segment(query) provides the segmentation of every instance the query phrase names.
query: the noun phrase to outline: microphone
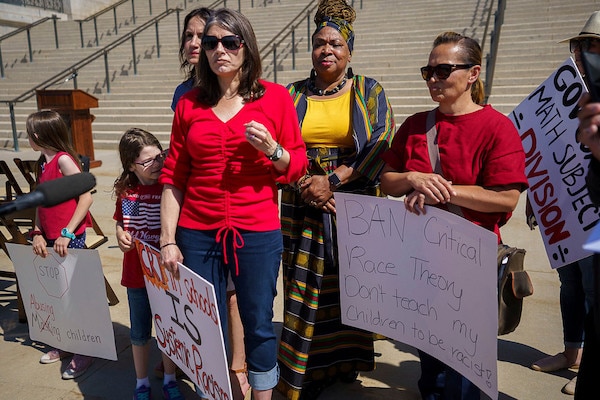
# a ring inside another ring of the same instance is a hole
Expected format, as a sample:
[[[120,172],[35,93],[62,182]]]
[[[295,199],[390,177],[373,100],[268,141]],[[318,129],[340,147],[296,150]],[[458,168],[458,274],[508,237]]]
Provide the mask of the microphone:
[[[71,199],[78,197],[94,188],[96,184],[96,179],[90,172],[81,172],[42,183],[37,186],[35,190],[29,193],[18,197],[12,202],[0,205],[0,216],[20,210],[32,208],[39,206],[49,207],[57,205]]]

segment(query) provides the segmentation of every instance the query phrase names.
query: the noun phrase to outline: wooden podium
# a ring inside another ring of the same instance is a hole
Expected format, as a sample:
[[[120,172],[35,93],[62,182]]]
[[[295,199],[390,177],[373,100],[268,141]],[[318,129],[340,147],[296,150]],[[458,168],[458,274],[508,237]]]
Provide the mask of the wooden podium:
[[[38,110],[50,109],[59,113],[65,121],[70,130],[69,135],[71,143],[77,153],[89,157],[90,161],[90,168],[99,167],[103,162],[95,159],[92,131],[92,124],[94,117],[90,112],[90,108],[98,108],[98,102],[97,98],[79,89],[71,90],[36,90]]]

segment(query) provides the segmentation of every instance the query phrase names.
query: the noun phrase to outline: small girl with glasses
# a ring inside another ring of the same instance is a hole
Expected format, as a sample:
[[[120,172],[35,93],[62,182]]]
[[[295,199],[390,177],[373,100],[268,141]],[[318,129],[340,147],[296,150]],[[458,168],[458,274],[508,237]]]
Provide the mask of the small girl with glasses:
[[[130,334],[134,364],[137,381],[133,399],[150,399],[150,384],[147,371],[150,349],[149,345],[152,329],[152,313],[144,281],[142,268],[135,246],[134,237],[158,248],[160,231],[160,206],[162,187],[158,180],[166,153],[156,137],[147,131],[137,128],[132,128],[125,132],[119,143],[119,150],[123,171],[114,184],[114,192],[117,198],[115,212],[113,217],[116,221],[116,235],[119,247],[124,253],[122,278],[121,284],[127,288],[131,327]],[[165,399],[183,399],[176,381],[176,365],[169,357],[161,353],[164,366],[163,395]]]

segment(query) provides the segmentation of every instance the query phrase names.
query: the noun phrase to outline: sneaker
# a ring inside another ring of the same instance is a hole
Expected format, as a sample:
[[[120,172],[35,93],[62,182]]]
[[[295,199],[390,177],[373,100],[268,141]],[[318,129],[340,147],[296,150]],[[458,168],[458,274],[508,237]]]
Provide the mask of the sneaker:
[[[67,369],[62,373],[62,379],[68,380],[69,379],[74,379],[85,373],[88,368],[93,362],[93,358],[91,357],[76,354],[71,361]]]
[[[172,381],[167,384],[163,386],[163,393],[164,399],[169,400],[184,400],[184,398],[179,389],[177,382],[173,381]]]
[[[144,385],[140,386],[140,387],[135,389],[133,397],[133,400],[150,400],[151,398],[151,388],[148,387]]]
[[[54,363],[58,361],[71,355],[71,353],[56,349],[53,349],[43,355],[40,359],[40,363],[45,364],[49,364]]]

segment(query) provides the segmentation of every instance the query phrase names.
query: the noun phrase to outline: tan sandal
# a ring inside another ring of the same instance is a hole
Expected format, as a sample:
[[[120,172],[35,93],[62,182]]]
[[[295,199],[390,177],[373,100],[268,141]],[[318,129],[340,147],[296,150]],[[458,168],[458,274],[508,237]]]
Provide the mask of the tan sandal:
[[[243,368],[239,369],[235,369],[229,368],[229,372],[234,374],[237,380],[238,386],[244,399],[249,391],[250,391],[251,387],[248,380],[247,368],[246,363]],[[235,390],[233,386],[231,390]]]
[[[552,372],[565,369],[578,369],[579,365],[577,363],[573,364],[569,363],[566,356],[562,353],[555,354],[557,355],[546,357],[537,361],[530,366],[534,370],[544,372]]]

